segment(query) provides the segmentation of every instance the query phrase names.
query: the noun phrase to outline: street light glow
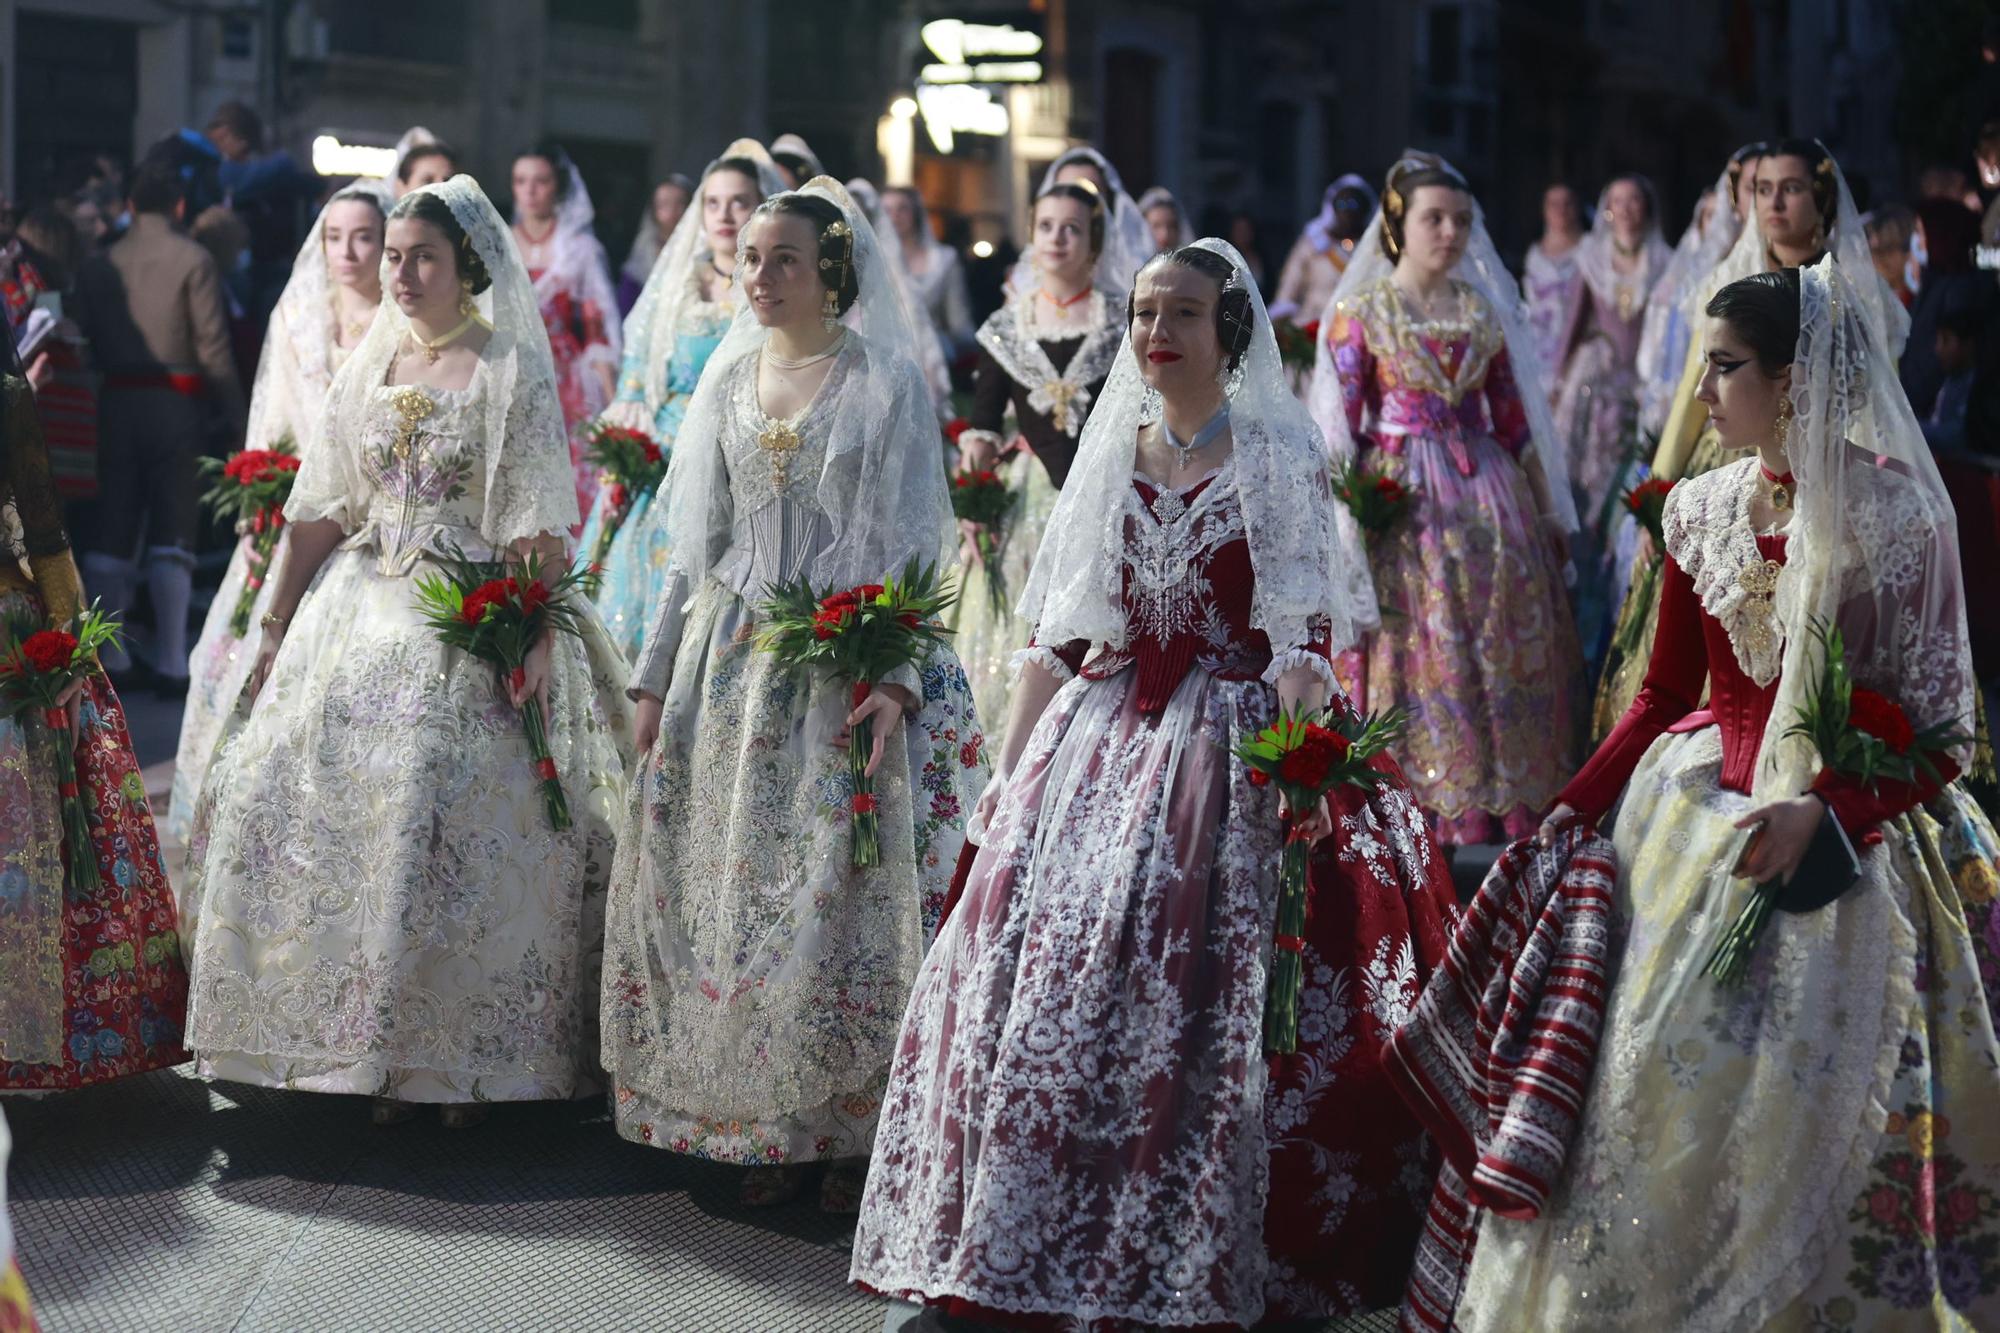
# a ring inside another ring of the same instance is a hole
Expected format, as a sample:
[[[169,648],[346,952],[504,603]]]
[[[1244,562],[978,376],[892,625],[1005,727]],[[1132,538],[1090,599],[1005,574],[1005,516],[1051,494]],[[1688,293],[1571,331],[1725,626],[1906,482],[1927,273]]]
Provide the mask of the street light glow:
[[[994,252],[994,247],[991,242],[983,239],[974,242],[970,249],[974,257],[981,259],[990,258]]]
[[[906,120],[913,118],[918,112],[918,106],[915,100],[907,96],[899,96],[891,102],[889,109],[890,114],[897,119]]]
[[[323,134],[314,139],[312,145],[312,160],[314,171],[323,176],[345,176],[386,178],[396,169],[397,155],[395,148],[343,143],[335,135]]]

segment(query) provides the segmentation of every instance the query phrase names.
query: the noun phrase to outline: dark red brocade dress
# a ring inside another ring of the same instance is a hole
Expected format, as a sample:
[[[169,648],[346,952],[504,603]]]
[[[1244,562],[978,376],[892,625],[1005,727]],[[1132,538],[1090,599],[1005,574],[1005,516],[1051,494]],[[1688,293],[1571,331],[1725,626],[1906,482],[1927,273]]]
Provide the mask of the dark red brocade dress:
[[[1315,853],[1299,1053],[1267,1060],[1260,1031],[1282,840],[1276,793],[1250,784],[1232,749],[1276,716],[1278,673],[1306,663],[1328,676],[1325,640],[1278,655],[1251,622],[1252,570],[1232,464],[1176,491],[1136,477],[1124,507],[1126,646],[1031,647],[1037,661],[1069,679],[1040,718],[920,975],[902,1029],[854,1248],[853,1279],[872,1289],[1020,1328],[1053,1327],[1061,1315],[1110,1329],[1133,1322],[1217,1328],[1394,1305],[1405,1279],[1431,1177],[1430,1145],[1391,1091],[1379,1053],[1444,951],[1454,905],[1447,867],[1398,768],[1385,758],[1380,791],[1343,790],[1335,799],[1336,832]]]

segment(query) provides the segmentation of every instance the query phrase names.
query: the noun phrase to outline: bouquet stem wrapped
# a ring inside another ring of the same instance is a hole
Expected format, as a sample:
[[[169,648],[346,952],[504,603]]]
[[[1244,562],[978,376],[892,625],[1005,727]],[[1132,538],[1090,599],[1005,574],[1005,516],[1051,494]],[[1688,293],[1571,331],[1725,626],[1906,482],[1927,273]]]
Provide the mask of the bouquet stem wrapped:
[[[9,624],[6,651],[0,655],[0,715],[15,717],[30,713],[50,731],[55,750],[58,785],[70,883],[86,893],[102,886],[96,850],[91,837],[88,812],[81,793],[68,711],[60,701],[73,685],[99,673],[97,651],[119,639],[118,625],[93,605],[68,628],[37,629],[30,623]]]
[[[1824,650],[1820,678],[1813,683],[1784,737],[1803,736],[1812,742],[1825,766],[1872,789],[1883,780],[1909,784],[1925,777],[1935,782],[1941,776],[1929,756],[1970,740],[1949,723],[1917,731],[1898,704],[1877,692],[1854,685],[1844,659],[1844,640],[1838,627],[1815,618],[1810,631]],[[1754,886],[1749,901],[1704,964],[1701,974],[1728,986],[1740,982],[1786,887],[1780,880],[1773,879]],[[1821,818],[1835,818],[1829,809]]]
[[[1267,1053],[1296,1053],[1305,927],[1309,912],[1309,865],[1311,848],[1305,825],[1327,793],[1344,784],[1372,790],[1384,776],[1368,762],[1389,748],[1404,726],[1405,717],[1399,710],[1357,718],[1338,708],[1281,718],[1238,747],[1236,754],[1250,767],[1249,782],[1260,787],[1275,783],[1285,804],[1285,839],[1281,856],[1278,903],[1266,997],[1263,1039]]]
[[[290,434],[280,437],[270,450],[245,450],[233,455],[225,462],[205,458],[200,465],[205,473],[219,479],[202,498],[218,515],[233,518],[236,530],[250,540],[250,568],[228,624],[233,637],[242,638],[249,632],[251,612],[266,581],[284,524],[284,509],[301,463]]]
[[[851,681],[850,706],[858,709],[883,677],[904,666],[916,664],[951,632],[936,618],[953,604],[955,593],[939,579],[935,566],[921,566],[912,559],[898,579],[821,593],[806,579],[772,586],[759,615],[766,621],[760,645],[782,662],[815,670],[825,677]],[[858,868],[880,865],[880,827],[872,776],[867,771],[874,740],[871,720],[866,717],[849,730],[848,761],[850,779],[851,863]]]
[[[1004,553],[1007,527],[1016,509],[1017,496],[1002,477],[990,470],[970,470],[956,473],[952,480],[951,495],[954,512],[959,520],[976,526],[973,539],[985,576],[989,608],[996,617],[1005,615],[1009,611],[1010,601],[1001,562]]]
[[[506,562],[477,562],[460,553],[438,558],[440,572],[421,576],[416,585],[420,608],[443,642],[495,666],[517,692],[524,684],[526,656],[546,630],[581,634],[580,613],[571,595],[585,576],[573,569],[551,583],[544,578],[539,559],[531,553],[512,574]],[[518,706],[551,826],[561,832],[573,824],[547,735],[546,722],[538,699],[531,695]]]

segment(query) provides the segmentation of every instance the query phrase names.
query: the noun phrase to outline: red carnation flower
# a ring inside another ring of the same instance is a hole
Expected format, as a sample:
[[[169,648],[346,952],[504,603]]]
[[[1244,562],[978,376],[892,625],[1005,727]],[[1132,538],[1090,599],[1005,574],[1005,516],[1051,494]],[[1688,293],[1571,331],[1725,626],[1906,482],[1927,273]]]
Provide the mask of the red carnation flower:
[[[955,417],[946,424],[944,430],[947,437],[955,444],[960,437],[969,427],[969,421],[962,417]]]
[[[871,600],[881,595],[885,590],[884,585],[878,584],[863,584],[857,590],[862,600]]]
[[[614,482],[605,488],[606,503],[614,510],[621,510],[626,507],[628,498],[625,487],[621,483]]]
[[[854,590],[849,590],[833,594],[822,600],[821,606],[829,610],[840,610],[858,607],[860,598]]]
[[[996,472],[989,470],[982,470],[976,474],[976,478],[982,485],[998,485],[1000,480]]]
[[[1871,690],[1857,687],[1851,693],[1848,722],[1854,729],[1882,741],[1896,754],[1907,754],[1914,740],[1914,729],[1904,712],[1894,702]]]
[[[954,477],[954,486],[961,489],[968,488],[973,484],[974,478],[968,475],[961,474]]]
[[[658,445],[649,438],[644,438],[641,443],[644,456],[648,463],[658,463],[662,457],[662,451]]]
[[[521,604],[527,612],[533,612],[546,605],[549,600],[549,589],[538,579],[531,582],[520,593]]]
[[[907,628],[916,629],[920,622],[920,617],[914,613],[901,613],[897,618],[900,623]]]
[[[52,672],[68,667],[73,660],[78,644],[74,637],[62,630],[42,630],[31,635],[21,644],[21,655],[36,672]]]
[[[1261,769],[1251,768],[1248,773],[1248,780],[1252,787],[1261,788],[1267,787],[1271,779],[1269,773]]]
[[[1320,321],[1316,319],[1300,326],[1300,331],[1306,338],[1316,341],[1320,328]]]
[[[1404,488],[1395,479],[1388,477],[1380,477],[1376,483],[1376,489],[1379,495],[1390,501],[1401,501],[1404,497]]]

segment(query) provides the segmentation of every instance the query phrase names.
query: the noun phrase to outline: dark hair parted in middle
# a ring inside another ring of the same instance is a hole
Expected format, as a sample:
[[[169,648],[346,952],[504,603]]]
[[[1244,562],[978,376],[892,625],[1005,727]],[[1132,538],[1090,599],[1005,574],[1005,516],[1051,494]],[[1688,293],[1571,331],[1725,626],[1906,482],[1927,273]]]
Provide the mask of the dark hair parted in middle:
[[[570,168],[571,160],[563,148],[552,140],[542,140],[532,147],[517,154],[515,160],[532,157],[542,159],[550,165],[555,184],[555,197],[558,203],[566,201],[571,187]]]
[[[1706,305],[1704,313],[1727,324],[1731,331],[1748,345],[1765,375],[1773,377],[1794,361],[1800,332],[1800,274],[1796,267],[1757,273],[1730,283],[1715,294]]]
[[[1791,138],[1763,144],[1765,158],[1798,157],[1806,164],[1812,192],[1822,227],[1829,238],[1834,229],[1838,213],[1838,193],[1835,182],[1835,163],[1823,145],[1814,140]]]
[[[1441,186],[1471,195],[1471,190],[1465,179],[1439,161],[1424,154],[1402,159],[1392,167],[1386,179],[1381,203],[1382,221],[1379,239],[1385,254],[1391,261],[1397,260],[1403,250],[1405,221],[1408,207],[1417,190],[1426,186]]]
[[[441,157],[455,166],[458,161],[456,151],[443,141],[432,140],[413,145],[397,167],[397,178],[400,183],[407,185],[418,163],[432,157]]]
[[[1106,208],[1104,198],[1094,185],[1086,181],[1073,181],[1050,185],[1037,195],[1034,202],[1037,206],[1045,199],[1060,198],[1083,204],[1089,217],[1088,232],[1091,255],[1095,258],[1103,253],[1106,231]]]
[[[756,210],[756,214],[799,216],[810,224],[816,238],[816,270],[823,286],[835,294],[836,314],[845,315],[859,297],[860,277],[854,250],[854,239],[840,207],[818,195],[787,192],[765,199]]]
[[[1219,289],[1214,312],[1218,340],[1227,370],[1235,371],[1247,351],[1254,329],[1255,317],[1249,291],[1238,279],[1234,266],[1219,252],[1192,244],[1161,253],[1143,265],[1134,279],[1135,290],[1140,276],[1157,265],[1172,264],[1195,271],[1213,280]],[[1131,324],[1135,312],[1134,297],[1128,294],[1127,325]]]
[[[491,274],[445,200],[432,189],[422,189],[405,196],[394,205],[388,219],[409,218],[433,225],[443,233],[453,250],[458,276],[470,284],[470,290],[475,296],[491,287]]]

